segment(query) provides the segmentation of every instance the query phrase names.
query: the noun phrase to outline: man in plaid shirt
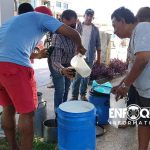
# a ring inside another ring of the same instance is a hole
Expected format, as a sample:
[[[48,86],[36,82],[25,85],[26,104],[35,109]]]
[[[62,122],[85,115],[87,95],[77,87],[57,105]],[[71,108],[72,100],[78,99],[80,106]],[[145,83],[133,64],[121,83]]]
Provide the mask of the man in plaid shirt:
[[[68,93],[71,82],[71,80],[73,77],[74,73],[72,69],[67,67],[71,66],[70,65],[70,62],[72,58],[75,54],[76,50],[76,46],[74,42],[70,39],[66,37],[59,34],[54,34],[52,38],[52,45],[50,46],[54,47],[53,51],[49,59],[49,65],[55,90],[54,95],[54,109],[56,110],[59,105],[63,102],[67,101]],[[61,19],[63,23],[75,29],[76,28],[77,14],[72,10],[65,10],[62,14]]]

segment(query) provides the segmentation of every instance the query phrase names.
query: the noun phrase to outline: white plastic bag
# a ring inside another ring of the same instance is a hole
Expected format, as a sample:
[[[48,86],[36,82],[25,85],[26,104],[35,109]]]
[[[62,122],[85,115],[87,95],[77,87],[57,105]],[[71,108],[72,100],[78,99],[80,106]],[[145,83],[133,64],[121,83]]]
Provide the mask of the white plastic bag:
[[[110,94],[110,102],[109,117],[109,124],[116,128],[118,128],[119,125],[123,125],[126,124],[127,116],[127,107],[126,100],[124,98],[117,101],[116,102],[115,96],[114,94]]]
[[[90,76],[91,72],[91,70],[87,64],[84,59],[86,57],[81,54],[78,54],[74,56],[71,61],[71,65],[82,77],[86,77]]]

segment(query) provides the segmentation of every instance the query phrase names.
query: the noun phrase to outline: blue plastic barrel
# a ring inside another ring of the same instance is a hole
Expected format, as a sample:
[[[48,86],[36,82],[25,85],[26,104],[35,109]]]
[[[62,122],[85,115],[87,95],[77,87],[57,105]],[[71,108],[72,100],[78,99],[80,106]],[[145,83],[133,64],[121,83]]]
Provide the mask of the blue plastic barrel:
[[[110,95],[108,94],[102,94],[96,95],[92,93],[90,93],[89,97],[89,101],[96,107],[96,111],[97,117],[98,121],[97,119],[99,125],[104,125],[108,124],[109,115],[110,101]]]
[[[57,110],[58,114],[58,149],[61,150],[95,150],[96,148],[96,136],[95,117],[96,119],[95,109],[94,105],[88,102],[82,101],[68,101],[66,102],[61,104]]]

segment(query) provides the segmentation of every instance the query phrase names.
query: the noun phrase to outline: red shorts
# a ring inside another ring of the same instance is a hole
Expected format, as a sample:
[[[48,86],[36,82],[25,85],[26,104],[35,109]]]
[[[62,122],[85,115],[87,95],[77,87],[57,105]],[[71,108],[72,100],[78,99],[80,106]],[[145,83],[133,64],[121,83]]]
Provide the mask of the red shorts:
[[[36,83],[34,77],[34,70],[31,68],[27,67],[12,63],[6,62],[0,62],[0,105],[5,106],[13,105],[15,107],[16,111],[16,112],[23,113],[27,113],[31,112],[35,110],[37,106],[37,96]]]

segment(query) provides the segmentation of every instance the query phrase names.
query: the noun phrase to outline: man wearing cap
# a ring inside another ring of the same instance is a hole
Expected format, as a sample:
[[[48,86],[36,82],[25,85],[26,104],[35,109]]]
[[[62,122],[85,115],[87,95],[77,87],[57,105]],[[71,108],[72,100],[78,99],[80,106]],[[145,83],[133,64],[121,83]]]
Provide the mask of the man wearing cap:
[[[0,103],[3,107],[2,120],[2,128],[3,128],[9,144],[11,150],[32,150],[33,134],[33,128],[34,112],[37,107],[37,94],[36,85],[34,77],[34,71],[31,64],[30,60],[30,56],[33,50],[40,39],[48,32],[55,32],[63,35],[67,37],[72,39],[77,45],[77,52],[84,54],[85,50],[81,43],[81,40],[79,35],[76,31],[60,22],[54,18],[46,14],[34,12],[24,13],[24,14],[13,17],[2,25],[0,28]],[[19,114],[18,126],[20,137],[20,148],[18,147],[15,134],[16,130],[15,114],[17,111]]]
[[[100,37],[99,30],[92,22],[92,21],[94,18],[94,11],[92,9],[88,9],[85,11],[84,18],[84,22],[79,24],[77,29],[80,33],[81,34],[82,42],[84,46],[87,50],[85,56],[86,54],[86,61],[90,68],[93,64],[95,60],[96,56],[96,51],[97,53],[97,58],[96,63],[100,64],[101,45],[100,41]],[[81,100],[87,100],[86,95],[88,82],[88,78],[82,78],[78,73],[76,77],[77,78],[73,81],[72,90],[72,100],[77,100],[78,98],[79,92],[79,88],[80,86],[80,90]]]

